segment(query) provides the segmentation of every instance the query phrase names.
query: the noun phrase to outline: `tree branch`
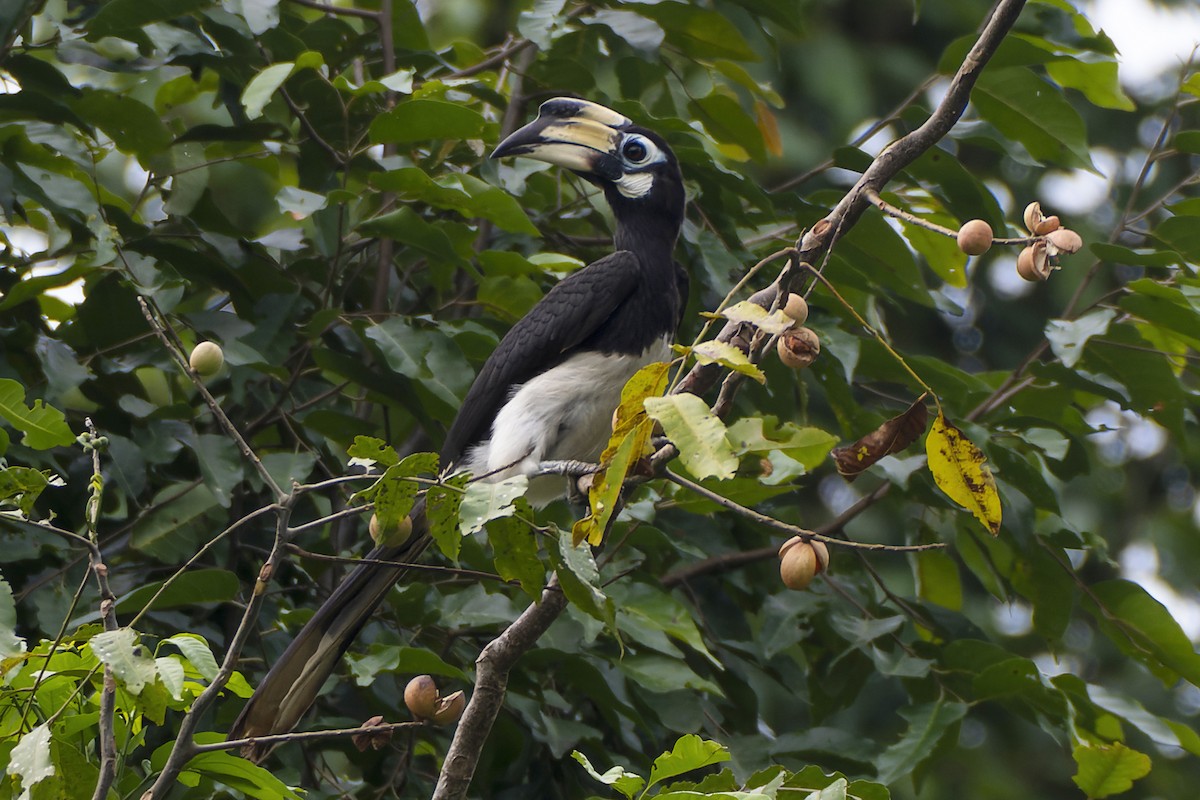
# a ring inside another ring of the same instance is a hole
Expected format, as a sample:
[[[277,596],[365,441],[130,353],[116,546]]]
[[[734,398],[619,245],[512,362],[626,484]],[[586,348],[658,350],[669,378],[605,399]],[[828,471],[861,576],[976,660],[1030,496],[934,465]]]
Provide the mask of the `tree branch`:
[[[531,605],[498,637],[486,646],[476,661],[476,678],[474,690],[456,730],[433,795],[433,800],[460,800],[466,796],[481,753],[504,701],[509,673],[520,657],[530,649],[568,605],[555,577],[543,592],[540,601]]]

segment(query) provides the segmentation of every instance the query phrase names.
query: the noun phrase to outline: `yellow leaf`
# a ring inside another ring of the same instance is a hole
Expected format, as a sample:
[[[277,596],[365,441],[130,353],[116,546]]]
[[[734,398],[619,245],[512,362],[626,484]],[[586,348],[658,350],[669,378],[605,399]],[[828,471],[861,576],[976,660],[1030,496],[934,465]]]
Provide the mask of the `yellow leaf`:
[[[993,536],[999,533],[1001,521],[1001,504],[994,477],[986,463],[985,455],[956,427],[946,421],[940,411],[930,430],[926,443],[929,467],[936,483],[953,501],[972,512]]]
[[[756,123],[768,151],[776,157],[781,156],[783,152],[782,140],[776,118],[766,104],[756,98],[755,103]]]
[[[644,410],[645,398],[659,396],[665,391],[670,364],[666,362],[656,362],[642,368],[628,381],[622,391],[621,402],[617,410],[613,434],[601,457],[602,470],[596,475],[589,493],[590,514],[575,523],[572,529],[572,539],[575,546],[586,539],[591,545],[599,545],[619,499],[621,490],[631,468],[649,449],[654,424]]]

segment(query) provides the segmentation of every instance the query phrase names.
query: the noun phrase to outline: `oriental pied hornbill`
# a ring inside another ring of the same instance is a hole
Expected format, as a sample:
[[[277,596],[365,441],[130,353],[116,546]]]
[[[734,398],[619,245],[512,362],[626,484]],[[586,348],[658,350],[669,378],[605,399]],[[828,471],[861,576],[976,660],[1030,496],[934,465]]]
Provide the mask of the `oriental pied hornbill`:
[[[615,252],[566,277],[508,332],[480,371],[446,437],[441,461],[493,480],[534,472],[544,460],[596,460],[611,433],[610,420],[624,384],[640,366],[665,357],[687,300],[688,276],[671,255],[684,218],[685,193],[677,161],[664,139],[608,108],[581,99],[557,98],[542,103],[537,119],[503,140],[491,157],[524,156],[567,168],[601,188],[616,220]],[[364,624],[405,569],[363,563],[341,583],[274,664],[230,731],[231,740],[285,732],[295,726]],[[422,502],[413,510],[414,534],[404,545],[375,548],[368,560],[411,561],[428,543]],[[562,494],[561,478],[541,477],[531,482],[529,498],[541,505]],[[270,750],[269,746],[251,745],[243,752],[258,761]]]

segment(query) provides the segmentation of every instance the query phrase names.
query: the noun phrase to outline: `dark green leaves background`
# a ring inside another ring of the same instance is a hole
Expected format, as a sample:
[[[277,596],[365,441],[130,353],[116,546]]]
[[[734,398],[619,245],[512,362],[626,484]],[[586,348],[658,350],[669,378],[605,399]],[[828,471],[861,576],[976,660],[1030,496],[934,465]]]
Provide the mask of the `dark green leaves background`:
[[[951,227],[974,216],[1015,237],[1023,204],[1038,197],[1043,176],[1114,163],[1105,200],[1063,220],[1089,243],[1046,283],[1018,296],[994,275],[1012,271],[1013,250],[998,248],[968,263],[943,240],[867,215],[835,252],[825,274],[939,394],[947,415],[989,456],[1004,501],[1004,526],[995,540],[935,489],[913,448],[846,485],[823,454],[835,441],[852,442],[907,407],[921,391],[826,291],[809,297],[824,354],[799,376],[767,359],[765,387],[748,381],[729,420],[777,442],[802,431],[809,446],[745,449],[735,477],[706,486],[785,520],[815,528],[885,483],[892,490],[846,529],[851,538],[895,544],[946,541],[948,550],[907,555],[834,552],[831,576],[803,594],[782,589],[773,557],[683,580],[679,570],[710,558],[777,547],[779,538],[665,482],[640,489],[608,548],[594,559],[517,524],[521,503],[461,542],[452,518],[438,532],[459,564],[515,583],[431,576],[395,591],[307,722],[315,729],[405,718],[400,691],[414,672],[433,672],[446,689],[467,688],[478,650],[523,609],[551,568],[566,567],[572,607],[522,662],[478,773],[473,796],[581,796],[599,788],[569,753],[650,776],[653,757],[691,732],[728,746],[734,773],[709,784],[729,791],[771,763],[796,771],[794,786],[843,787],[805,764],[846,773],[854,796],[920,798],[1101,797],[1132,784],[1146,797],[1186,797],[1197,779],[1200,662],[1189,634],[1134,577],[1188,600],[1200,563],[1195,517],[1197,341],[1200,337],[1200,202],[1186,180],[1196,169],[1196,76],[1176,111],[1171,89],[1132,99],[1120,91],[1111,41],[1063,2],[1031,3],[977,86],[963,124],[887,188],[889,201]],[[70,444],[88,416],[108,439],[100,536],[125,624],[151,591],[224,527],[272,500],[147,328],[135,299],[152,297],[188,345],[207,338],[223,345],[227,367],[207,384],[282,485],[342,475],[356,435],[378,437],[402,456],[436,449],[475,372],[505,330],[562,275],[605,252],[610,225],[601,201],[579,179],[530,163],[486,160],[502,131],[532,116],[540,99],[569,92],[607,104],[667,135],[683,166],[692,200],[678,255],[695,276],[683,344],[748,267],[822,217],[870,156],[851,141],[898,106],[886,130],[898,135],[923,121],[940,84],[902,104],[928,78],[953,74],[990,2],[887,2],[575,2],[393,4],[386,32],[368,14],[324,13],[307,3],[116,0],[100,5],[45,4],[29,23],[0,24],[0,215],[0,405],[4,508],[82,531],[91,457]],[[33,648],[65,627],[61,669],[85,681],[97,602],[90,585],[70,612],[86,563],[82,550],[8,519],[0,527],[14,628]],[[321,797],[427,794],[449,738],[433,731],[363,754],[341,739],[280,749],[270,764],[278,779]],[[273,531],[253,520],[216,545],[136,626],[147,643],[191,631],[222,653]],[[251,685],[335,583],[343,567],[300,557],[280,571],[242,670]],[[157,683],[122,706],[149,722],[131,738],[116,788],[133,795],[187,703]],[[36,700],[40,715],[71,703],[52,745],[60,764],[93,765],[90,689],[75,699],[51,682]],[[213,753],[180,796],[283,791]],[[370,548],[364,520],[350,518],[302,534],[297,546],[355,556]],[[6,758],[21,731],[27,681],[0,702],[0,752]],[[346,505],[354,487],[306,497],[296,516],[312,519]],[[242,702],[231,693],[206,726],[224,732]],[[1166,120],[1153,168],[1133,196],[1133,181]],[[1119,567],[1121,554],[1158,558],[1148,573]],[[539,512],[539,523],[569,531],[568,510]],[[1160,446],[1140,450],[1136,431],[1161,431]]]

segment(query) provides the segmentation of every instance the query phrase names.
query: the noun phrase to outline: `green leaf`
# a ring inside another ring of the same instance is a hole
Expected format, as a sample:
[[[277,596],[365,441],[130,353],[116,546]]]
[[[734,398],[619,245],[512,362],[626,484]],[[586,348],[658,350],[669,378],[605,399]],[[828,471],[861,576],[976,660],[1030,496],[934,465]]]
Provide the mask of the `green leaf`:
[[[140,644],[138,634],[133,630],[126,627],[97,634],[89,640],[89,646],[98,659],[112,669],[113,674],[132,695],[139,695],[147,683],[153,683],[157,674],[155,663]]]
[[[1118,313],[1112,309],[1102,308],[1087,313],[1073,321],[1059,320],[1050,320],[1046,326],[1046,336],[1055,355],[1069,368],[1076,366],[1083,354],[1086,343],[1093,336],[1103,335]]]
[[[699,397],[688,393],[662,397],[649,397],[644,402],[647,414],[662,424],[665,434],[680,449],[680,458],[686,469],[697,478],[717,477],[723,479],[732,478],[738,466],[738,460],[726,437],[727,429],[723,422],[713,414],[706,403]]]
[[[890,784],[916,770],[922,762],[931,756],[942,737],[966,715],[968,705],[940,700],[903,709],[899,712],[909,723],[909,727],[899,741],[888,747],[875,762],[880,783]]]
[[[154,497],[154,510],[134,525],[131,542],[134,548],[169,563],[185,560],[194,555],[199,545],[222,527],[223,513],[212,492],[204,484],[190,490],[177,485],[168,485]]]
[[[26,649],[26,644],[24,639],[16,634],[16,611],[11,586],[6,580],[0,577],[0,663],[24,653]]]
[[[686,55],[693,58],[727,58],[739,61],[757,61],[760,55],[748,44],[735,25],[724,15],[716,11],[678,2],[662,2],[650,5],[634,4],[629,9],[656,21],[667,34],[665,46],[678,48]]]
[[[746,354],[736,347],[728,343],[715,340],[710,340],[699,343],[689,351],[700,364],[718,364],[734,371],[752,378],[759,383],[765,385],[766,377],[760,368],[751,362]]]
[[[55,776],[55,768],[50,752],[51,736],[49,723],[43,723],[22,736],[19,741],[9,754],[6,774],[20,778],[22,789],[21,800],[29,797],[33,786],[47,778]]]
[[[188,633],[181,633],[163,640],[163,644],[170,644],[178,648],[187,660],[196,670],[203,677],[210,682],[216,678],[219,667],[207,641],[198,634]]]
[[[1195,216],[1178,214],[1165,219],[1159,223],[1152,233],[1153,237],[1163,243],[1167,248],[1180,254],[1184,260],[1184,264],[1193,264],[1200,263],[1200,227]]]
[[[561,587],[568,600],[581,611],[615,629],[615,610],[612,600],[601,590],[598,569],[590,546],[586,544],[574,545],[571,531],[560,531],[558,548],[552,548],[549,553]]]
[[[495,567],[499,575],[507,581],[518,580],[523,591],[535,601],[539,600],[545,583],[545,568],[538,555],[538,543],[534,533],[525,522],[512,516],[506,516],[494,520],[487,525],[488,538],[492,548]],[[515,502],[517,513],[527,518],[532,512],[527,501],[520,499]]]
[[[377,463],[386,468],[399,463],[399,456],[394,448],[387,444],[384,440],[373,437],[361,435],[356,435],[353,444],[347,449],[347,453],[352,459]]]
[[[212,0],[110,0],[100,6],[98,10],[87,26],[87,38],[94,41],[102,38],[140,29],[151,23],[169,20],[188,15],[192,11],[211,5]]]
[[[241,758],[224,751],[209,751],[196,756],[187,764],[186,770],[207,776],[233,789],[260,800],[302,800],[302,796],[290,788],[267,770]],[[224,741],[222,736],[215,734],[196,736],[197,742],[203,743],[207,740]]]
[[[1147,755],[1132,749],[1119,742],[1108,745],[1079,744],[1073,749],[1072,754],[1078,768],[1072,779],[1087,796],[1096,800],[1127,791],[1131,788],[1134,781],[1147,775],[1151,768],[1151,760]]]
[[[736,455],[741,456],[751,453],[767,453],[779,451],[801,463],[809,471],[822,463],[838,440],[836,436],[816,427],[802,427],[788,421],[779,426],[775,417],[744,417],[728,427],[726,436]]]
[[[459,532],[459,509],[470,477],[467,473],[450,476],[444,483],[430,487],[426,495],[426,516],[430,535],[444,555],[457,562],[463,536]]]
[[[404,243],[441,262],[457,265],[465,265],[465,260],[457,251],[446,230],[446,225],[435,225],[421,218],[413,208],[406,206],[395,211],[368,220],[359,225],[358,229],[363,235],[391,238]]]
[[[209,568],[189,571],[176,576],[154,602],[152,611],[161,611],[198,605],[226,602],[234,599],[240,590],[240,583],[235,573],[223,569]],[[115,609],[120,614],[133,614],[141,612],[148,602],[163,587],[165,580],[141,585],[118,600]]]
[[[262,115],[263,110],[274,94],[293,72],[297,66],[292,62],[283,62],[268,66],[255,75],[246,85],[241,97],[241,102],[248,118],[255,119]]]
[[[123,152],[146,156],[154,155],[170,145],[172,136],[155,111],[127,94],[123,94],[97,89],[84,89],[80,97],[71,102],[72,107],[82,118],[99,128],[112,139],[117,148]]]
[[[1136,107],[1132,100],[1123,92],[1118,77],[1118,64],[1111,60],[1088,62],[1075,59],[1063,59],[1046,63],[1046,70],[1051,79],[1063,87],[1076,89],[1083,93],[1092,104],[1099,107],[1124,111],[1134,111]]]
[[[67,425],[63,413],[39,400],[35,400],[32,407],[25,406],[25,389],[20,383],[9,379],[0,379],[0,415],[16,428],[24,432],[22,444],[38,451],[73,444],[75,437]]]
[[[514,501],[525,494],[530,479],[524,475],[518,475],[498,482],[485,481],[479,480],[467,485],[461,504],[459,514],[459,525],[462,535],[467,536],[482,530],[486,523],[494,519],[511,516],[515,513]]]
[[[1092,586],[1084,596],[1085,606],[1089,607],[1100,626],[1112,642],[1125,653],[1144,663],[1167,686],[1173,685],[1179,675],[1195,685],[1200,685],[1200,657],[1179,624],[1165,607],[1138,584],[1124,580],[1108,580]]]
[[[45,488],[49,485],[49,478],[47,473],[27,467],[12,466],[0,470],[0,505],[15,505],[26,517],[30,514],[37,499]]]
[[[372,121],[369,131],[372,143],[409,143],[426,140],[478,139],[482,136],[485,120],[477,111],[464,105],[431,99],[413,99],[399,104],[392,110],[379,115]]]
[[[731,756],[727,748],[717,742],[703,739],[693,734],[688,734],[677,740],[671,751],[663,753],[654,761],[649,778],[648,787],[670,778],[698,769],[730,760]]]
[[[719,91],[714,91],[706,96],[690,102],[688,107],[692,116],[703,125],[706,130],[715,140],[740,147],[756,160],[762,161],[767,155],[763,137],[754,119],[744,111],[737,99]]]
[[[614,766],[602,774],[597,771],[583,754],[576,750],[570,754],[577,762],[581,764],[590,776],[601,783],[611,786],[630,800],[642,789],[646,782],[644,778],[619,766]]]
[[[213,496],[222,507],[228,508],[232,501],[232,492],[244,477],[245,462],[238,447],[229,437],[222,434],[202,434],[195,437],[193,448],[205,484],[211,491]]]
[[[972,94],[972,100],[983,118],[994,125],[1004,135],[1021,143],[1033,158],[1040,162],[1094,169],[1088,148],[1086,128],[1082,119],[1058,89],[1024,67],[984,70]]]

